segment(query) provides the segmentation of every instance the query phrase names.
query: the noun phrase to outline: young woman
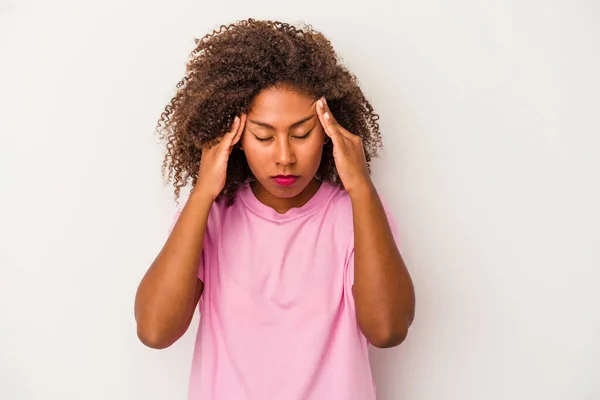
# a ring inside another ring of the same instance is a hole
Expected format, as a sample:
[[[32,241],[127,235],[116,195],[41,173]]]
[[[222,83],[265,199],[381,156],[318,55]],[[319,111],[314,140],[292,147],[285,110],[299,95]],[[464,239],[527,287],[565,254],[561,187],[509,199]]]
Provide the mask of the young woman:
[[[356,78],[339,62],[329,41],[310,27],[298,28],[282,22],[248,20],[225,26],[197,41],[178,91],[158,121],[168,148],[163,166],[179,197],[180,189],[191,183],[192,192],[176,218],[168,239],[140,283],[134,305],[139,339],[151,348],[166,348],[180,338],[188,327],[198,305],[200,317],[189,387],[189,398],[213,400],[375,399],[375,391],[368,360],[368,346],[394,347],[403,341],[414,318],[415,297],[412,283],[395,242],[395,223],[384,207],[370,177],[369,162],[381,145],[377,115],[357,84]]]

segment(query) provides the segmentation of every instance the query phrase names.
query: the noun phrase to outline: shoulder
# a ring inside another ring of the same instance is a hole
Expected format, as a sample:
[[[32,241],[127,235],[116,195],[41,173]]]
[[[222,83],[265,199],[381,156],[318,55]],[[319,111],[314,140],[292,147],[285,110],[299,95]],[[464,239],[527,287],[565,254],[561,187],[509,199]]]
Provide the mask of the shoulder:
[[[220,223],[227,214],[236,209],[239,204],[239,198],[231,206],[227,206],[227,198],[219,198],[213,202],[210,208],[207,223],[207,228],[210,226],[219,225]],[[173,225],[177,220],[182,212],[184,208],[187,203],[188,199],[186,199],[176,208],[173,220]]]
[[[328,208],[333,212],[330,214],[337,215],[343,215],[347,213],[352,211],[352,204],[351,199],[348,193],[343,189],[339,187],[329,184],[331,183],[324,182],[323,184],[329,186],[330,194],[328,204]]]
[[[336,225],[343,229],[349,229],[353,228],[353,207],[350,195],[344,190],[332,185],[332,191],[327,210],[327,219],[331,218]],[[398,233],[397,223],[387,198],[379,191],[376,192],[385,212],[388,223],[395,239],[397,239],[397,231]]]
[[[352,201],[350,196],[347,191],[343,189],[333,185],[329,183],[324,182],[323,184],[330,186],[331,194],[329,201],[329,207],[339,212],[337,214],[344,214],[352,211]],[[377,195],[381,202],[386,213],[387,214],[391,214],[390,207],[387,198],[378,190],[376,189]]]
[[[228,201],[227,197],[223,196],[214,201],[209,212],[207,224],[207,233],[210,232],[220,231],[233,223],[234,224],[240,222],[240,216],[243,212],[244,207],[242,201],[239,197],[236,197],[232,204],[228,205]]]
[[[345,190],[339,187],[323,181],[323,184],[329,186],[328,188],[329,194],[324,212],[324,218],[341,230],[346,231],[353,228],[353,214],[351,198]]]

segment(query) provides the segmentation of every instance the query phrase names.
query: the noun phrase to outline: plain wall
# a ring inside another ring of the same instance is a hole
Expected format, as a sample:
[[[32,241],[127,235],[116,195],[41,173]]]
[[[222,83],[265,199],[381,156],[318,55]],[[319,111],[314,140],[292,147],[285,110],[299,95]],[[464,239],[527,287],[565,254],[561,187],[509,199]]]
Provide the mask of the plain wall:
[[[92,2],[3,1],[0,5],[0,165],[2,189],[0,204],[0,398],[8,400],[57,399],[185,399],[197,316],[184,338],[165,351],[147,350],[137,339],[132,306],[138,282],[163,244],[176,207],[170,187],[163,185],[160,170],[163,148],[153,130],[184,72],[194,41],[217,26],[248,17],[310,23],[329,37],[378,112],[386,151],[374,164],[373,181],[386,197],[399,224],[402,253],[416,284],[418,314],[407,339],[399,348],[372,351],[372,363],[380,400],[502,400],[600,400],[600,211],[600,4],[593,1],[368,1],[357,4],[344,1],[236,1],[221,2],[107,0]]]

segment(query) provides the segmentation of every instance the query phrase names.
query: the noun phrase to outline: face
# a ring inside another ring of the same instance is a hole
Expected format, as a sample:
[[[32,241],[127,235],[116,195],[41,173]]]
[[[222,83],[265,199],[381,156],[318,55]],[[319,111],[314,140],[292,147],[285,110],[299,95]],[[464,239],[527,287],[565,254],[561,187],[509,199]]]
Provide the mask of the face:
[[[248,164],[259,185],[258,190],[279,199],[291,199],[302,194],[305,189],[315,184],[314,177],[319,167],[324,144],[325,134],[316,112],[316,100],[289,88],[275,87],[263,91],[257,95],[249,109],[241,142]]]

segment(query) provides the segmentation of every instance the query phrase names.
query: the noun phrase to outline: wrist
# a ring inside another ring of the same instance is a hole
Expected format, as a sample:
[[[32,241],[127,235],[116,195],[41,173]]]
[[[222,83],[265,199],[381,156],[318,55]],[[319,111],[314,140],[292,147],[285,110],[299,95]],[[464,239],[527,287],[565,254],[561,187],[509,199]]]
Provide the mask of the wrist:
[[[365,198],[372,197],[373,195],[377,196],[377,192],[375,187],[371,180],[372,179],[366,179],[346,189],[352,201],[353,201]]]
[[[189,197],[189,201],[196,203],[202,203],[209,206],[215,201],[217,196],[215,196],[212,194],[201,185],[196,184],[192,190]]]

